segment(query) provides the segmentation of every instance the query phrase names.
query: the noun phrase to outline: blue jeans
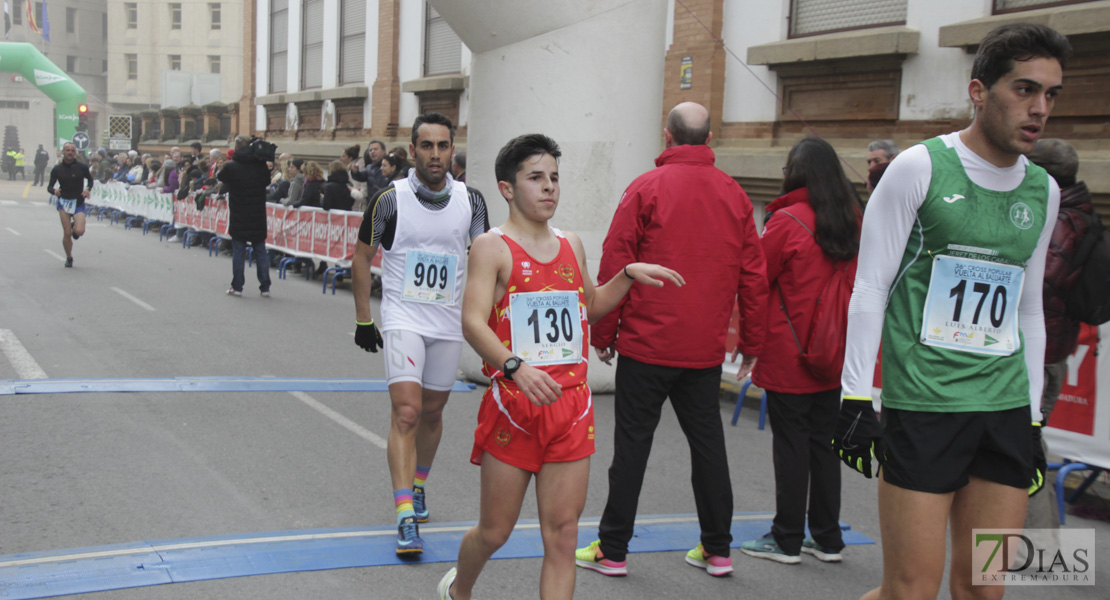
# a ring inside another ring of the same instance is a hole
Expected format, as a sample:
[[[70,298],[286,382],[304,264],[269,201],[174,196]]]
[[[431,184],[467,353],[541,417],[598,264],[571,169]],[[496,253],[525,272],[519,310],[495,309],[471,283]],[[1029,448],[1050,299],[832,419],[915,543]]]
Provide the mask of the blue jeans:
[[[268,292],[271,285],[269,256],[266,250],[265,241],[249,242],[253,249],[253,256],[257,269],[257,275],[260,285],[260,291]],[[242,291],[245,282],[244,269],[245,255],[248,242],[239,240],[232,240],[233,277],[231,287],[237,291]]]

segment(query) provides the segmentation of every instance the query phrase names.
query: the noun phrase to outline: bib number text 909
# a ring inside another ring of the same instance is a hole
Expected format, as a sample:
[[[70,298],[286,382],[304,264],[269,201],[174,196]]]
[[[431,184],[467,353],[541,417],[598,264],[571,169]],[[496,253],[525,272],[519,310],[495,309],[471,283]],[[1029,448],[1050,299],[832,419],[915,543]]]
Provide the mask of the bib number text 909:
[[[414,270],[414,278],[413,282],[415,286],[420,287],[426,286],[430,288],[439,286],[440,289],[445,289],[448,281],[447,267],[445,264],[438,267],[433,264],[426,265],[423,263],[416,263]]]

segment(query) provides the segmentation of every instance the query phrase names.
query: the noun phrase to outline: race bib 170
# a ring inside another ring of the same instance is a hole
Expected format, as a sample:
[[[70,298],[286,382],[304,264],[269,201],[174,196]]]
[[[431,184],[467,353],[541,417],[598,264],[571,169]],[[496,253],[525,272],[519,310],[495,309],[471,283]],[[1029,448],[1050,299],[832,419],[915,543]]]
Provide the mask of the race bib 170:
[[[1020,346],[1018,319],[1018,306],[1024,280],[1023,267],[938,254],[934,259],[930,284],[924,310],[921,338],[923,344],[981,354],[1000,355],[1012,355]]]

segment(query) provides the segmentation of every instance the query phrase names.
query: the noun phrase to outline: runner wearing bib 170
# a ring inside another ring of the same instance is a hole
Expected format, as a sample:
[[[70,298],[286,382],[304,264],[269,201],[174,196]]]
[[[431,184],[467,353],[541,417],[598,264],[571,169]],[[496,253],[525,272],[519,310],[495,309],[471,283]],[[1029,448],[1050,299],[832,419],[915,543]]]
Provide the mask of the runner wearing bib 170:
[[[63,160],[55,165],[51,171],[47,189],[52,195],[58,211],[63,230],[63,247],[67,256],[65,265],[68,269],[73,266],[72,250],[73,242],[84,234],[86,221],[84,204],[93,186],[94,180],[86,164],[76,161],[77,150],[75,144],[67,141],[62,148]],[[87,179],[88,183],[87,189],[83,184]]]
[[[462,346],[461,303],[468,241],[489,230],[485,204],[481,194],[452,179],[446,169],[453,153],[452,121],[436,112],[418,116],[412,128],[411,152],[416,164],[407,179],[398,180],[375,197],[362,222],[352,266],[356,314],[356,344],[372,353],[384,346],[386,373],[392,408],[387,450],[398,528],[396,553],[403,556],[419,555],[424,550],[417,523],[429,520],[424,487],[442,434],[441,414],[456,378]],[[382,276],[381,333],[370,313],[371,262],[379,246],[383,249]]]
[[[439,599],[467,600],[486,561],[510,537],[532,476],[536,478],[536,496],[545,551],[540,578],[540,598],[571,598],[574,590],[577,523],[584,506],[589,475],[589,457],[594,452],[592,399],[587,383],[588,325],[615,308],[635,281],[656,287],[685,284],[680,275],[670,269],[647,263],[629,263],[624,274],[595,289],[588,274],[582,241],[571,232],[564,234],[548,225],[559,203],[558,145],[540,133],[516,137],[501,149],[494,165],[500,191],[509,203],[508,222],[475,239],[469,258],[469,274],[463,309],[463,329],[468,342],[482,358],[491,383],[482,400],[471,461],[481,467],[481,509],[479,523],[465,534],[460,547],[458,567],[449,570],[438,586]]]
[[[870,478],[872,452],[880,464],[879,503],[884,565],[882,586],[865,595],[866,599],[936,597],[944,574],[947,524],[951,522],[950,592],[953,598],[1001,597],[1004,588],[981,588],[1009,564],[1008,557],[990,564],[991,571],[972,567],[973,529],[1021,529],[1029,495],[1042,487],[1045,465],[1040,443],[1040,404],[1045,346],[1042,289],[1046,253],[1059,204],[1059,187],[1045,172],[1022,155],[1032,150],[1062,87],[1062,67],[1070,48],[1065,37],[1044,26],[1014,25],[997,28],[984,38],[975,57],[969,91],[976,117],[968,129],[924,141],[894,159],[870,200],[863,223],[857,275],[849,312],[848,338],[842,384],[844,397],[834,445],[847,464]],[[882,423],[877,422],[871,401],[874,361],[882,339]]]

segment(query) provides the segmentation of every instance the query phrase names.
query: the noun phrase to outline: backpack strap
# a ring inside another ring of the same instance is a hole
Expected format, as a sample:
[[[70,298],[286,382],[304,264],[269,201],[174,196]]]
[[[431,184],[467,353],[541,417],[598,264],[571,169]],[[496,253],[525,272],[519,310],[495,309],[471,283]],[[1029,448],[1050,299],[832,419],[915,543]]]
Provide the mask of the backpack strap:
[[[777,211],[785,214],[793,219],[807,231],[812,236],[816,239],[814,232],[809,229],[802,221],[792,214],[784,209]]]
[[[805,353],[800,343],[800,341],[792,324],[782,291],[780,285],[779,294],[781,303],[780,307],[787,319],[788,325],[795,343],[801,355]],[[794,220],[813,237],[816,243],[816,237],[813,231],[808,228],[803,222],[794,215],[784,209],[780,209],[778,212],[785,214]],[[842,270],[840,261],[833,261],[835,270],[837,271]],[[837,275],[834,270],[833,276]]]
[[[785,303],[785,299],[783,295],[781,286],[779,287],[779,294],[781,303],[780,307],[787,319],[789,329],[800,353],[804,355],[804,351],[801,345],[795,330],[792,325],[788,310]],[[793,219],[807,231],[816,240],[815,234],[802,222],[795,216],[784,209],[777,211],[785,214]]]

